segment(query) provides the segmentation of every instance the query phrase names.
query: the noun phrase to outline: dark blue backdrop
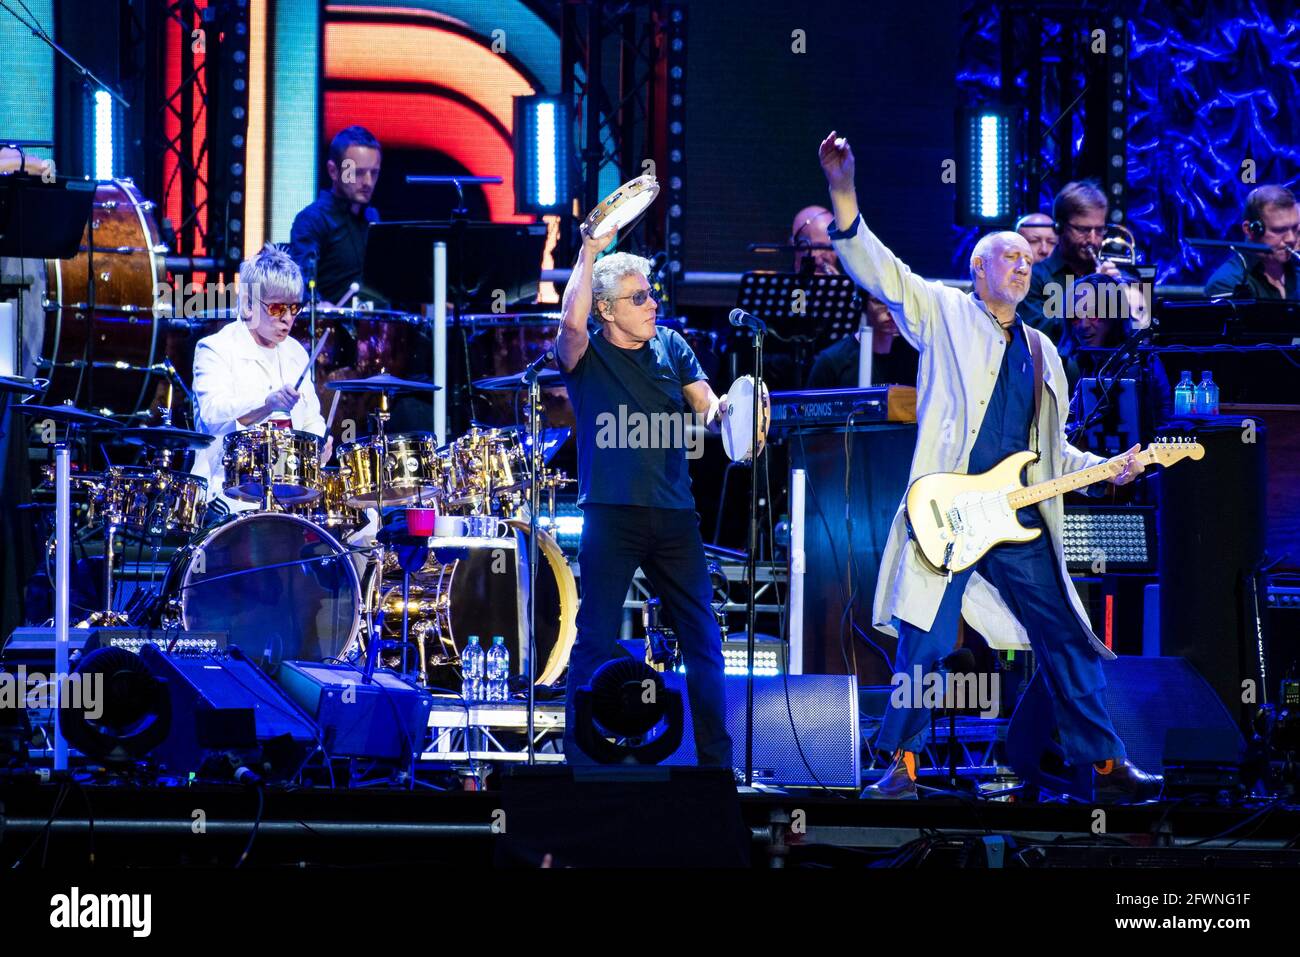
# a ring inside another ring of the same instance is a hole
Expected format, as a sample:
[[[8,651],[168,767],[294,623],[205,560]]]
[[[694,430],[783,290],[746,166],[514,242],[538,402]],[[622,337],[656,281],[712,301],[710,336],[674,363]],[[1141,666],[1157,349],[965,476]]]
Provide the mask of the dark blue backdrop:
[[[1300,13],[1294,3],[1241,0],[1196,0],[1174,3],[1139,0],[1128,5],[1131,23],[1128,219],[1147,261],[1158,264],[1160,281],[1199,284],[1218,261],[1216,256],[1207,261],[1184,243],[1184,237],[1238,237],[1244,195],[1258,182],[1294,184],[1300,164]],[[976,104],[999,97],[1001,7],[964,0],[957,95],[963,103]],[[955,230],[953,269],[963,271],[977,231]],[[1078,143],[1082,135],[1082,119],[1077,110],[1060,128]],[[1041,205],[1045,208],[1064,177],[1046,183]],[[1243,160],[1254,160],[1253,182],[1243,182]]]

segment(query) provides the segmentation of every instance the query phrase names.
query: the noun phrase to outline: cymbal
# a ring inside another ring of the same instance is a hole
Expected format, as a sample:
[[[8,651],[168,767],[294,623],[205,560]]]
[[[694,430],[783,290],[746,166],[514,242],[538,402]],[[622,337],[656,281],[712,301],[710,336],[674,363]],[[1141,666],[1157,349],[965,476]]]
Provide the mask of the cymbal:
[[[82,427],[91,427],[103,430],[119,431],[123,426],[112,419],[69,405],[50,406],[29,404],[22,404],[13,407],[24,414],[35,417],[40,416],[52,420]]]
[[[30,395],[34,395],[42,393],[47,385],[47,381],[11,376],[0,376],[0,393],[14,393]]]
[[[364,379],[338,380],[327,382],[326,387],[331,390],[343,392],[369,392],[388,393],[418,391],[433,392],[442,388],[426,380],[412,380],[399,378],[386,373],[381,373]]]
[[[207,448],[214,440],[215,436],[204,433],[166,426],[131,427],[121,431],[120,438],[129,443],[157,449],[182,450]]]
[[[527,387],[523,378],[523,373],[483,378],[473,381],[473,386],[477,389],[484,391],[513,391]],[[539,372],[538,379],[539,388],[552,388],[563,387],[564,383],[560,371],[553,369],[544,369]]]

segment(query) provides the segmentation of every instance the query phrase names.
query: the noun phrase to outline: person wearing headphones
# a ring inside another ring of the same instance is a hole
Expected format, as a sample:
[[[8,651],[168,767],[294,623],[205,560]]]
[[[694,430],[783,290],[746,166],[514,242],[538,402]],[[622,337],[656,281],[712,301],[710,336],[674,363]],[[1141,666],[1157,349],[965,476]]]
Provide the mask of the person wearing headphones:
[[[1049,258],[1059,242],[1058,236],[1051,217],[1046,212],[1034,212],[1023,215],[1016,223],[1013,229],[1028,242],[1036,264]]]
[[[1291,190],[1276,184],[1266,184],[1256,188],[1248,195],[1241,227],[1243,235],[1248,241],[1269,246],[1268,251],[1245,255],[1235,250],[1214,272],[1206,282],[1205,293],[1209,298],[1300,299],[1297,280],[1300,237],[1300,209]]]
[[[1053,227],[1059,238],[1059,243],[1048,257],[1034,264],[1028,291],[1017,312],[1022,321],[1046,334],[1055,343],[1061,343],[1072,302],[1068,292],[1072,282],[1090,274],[1103,273],[1117,279],[1122,278],[1117,265],[1099,256],[1108,221],[1108,203],[1105,193],[1091,181],[1069,182],[1057,193],[1053,203]]]

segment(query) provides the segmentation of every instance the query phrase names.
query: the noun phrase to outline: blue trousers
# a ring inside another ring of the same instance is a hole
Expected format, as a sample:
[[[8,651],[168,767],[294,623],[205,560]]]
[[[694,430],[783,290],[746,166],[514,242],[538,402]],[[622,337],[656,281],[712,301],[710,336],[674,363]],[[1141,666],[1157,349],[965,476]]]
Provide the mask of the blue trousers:
[[[583,507],[584,523],[578,558],[583,596],[577,617],[577,638],[570,657],[566,682],[566,721],[564,747],[567,763],[593,763],[575,742],[575,692],[587,684],[600,665],[622,653],[617,644],[625,598],[637,568],[641,568],[671,619],[682,649],[698,764],[732,768],[732,744],[725,725],[725,688],[720,629],[711,608],[712,593],[697,515],[693,510],[587,504]]]
[[[975,567],[953,575],[946,587],[935,621],[928,632],[906,621],[900,622],[894,673],[912,677],[914,666],[920,664],[923,675],[955,649],[963,593],[972,572],[976,570],[997,589],[1025,629],[1051,691],[1061,744],[1066,760],[1075,765],[1125,757],[1125,750],[1112,725],[1100,695],[1106,684],[1100,662],[1067,598],[1048,533],[1047,529],[1033,542],[997,545]],[[928,738],[931,710],[907,701],[897,707],[892,698],[875,745],[882,751],[920,751]]]

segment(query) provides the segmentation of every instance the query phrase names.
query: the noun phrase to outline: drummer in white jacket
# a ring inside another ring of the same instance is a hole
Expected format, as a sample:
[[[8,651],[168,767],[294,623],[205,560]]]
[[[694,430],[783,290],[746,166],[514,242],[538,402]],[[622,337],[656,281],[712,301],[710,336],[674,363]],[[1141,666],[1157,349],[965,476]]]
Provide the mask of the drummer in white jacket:
[[[217,437],[207,448],[196,453],[193,472],[208,480],[209,502],[220,496],[231,512],[256,508],[257,504],[239,501],[224,495],[223,442],[228,434],[255,426],[270,418],[285,426],[323,436],[326,428],[310,372],[299,389],[294,387],[310,359],[305,348],[289,335],[301,307],[304,285],[300,269],[286,253],[270,243],[253,258],[245,261],[240,266],[239,301],[240,315],[217,332],[198,341],[195,352],[193,385],[197,429]],[[322,449],[321,464],[326,464],[332,451],[332,437]]]
[[[918,380],[918,437],[909,479],[936,472],[981,473],[1012,452],[1037,447],[1040,458],[1026,470],[1029,482],[1037,482],[1104,461],[1069,445],[1063,432],[1069,401],[1062,365],[1051,340],[1016,319],[1016,307],[1027,292],[1033,259],[1027,243],[1014,232],[991,233],[979,240],[971,257],[972,294],[916,277],[863,223],[856,198],[853,155],[847,141],[833,132],[820,144],[819,159],[828,181],[836,228],[830,234],[842,265],[860,286],[888,305],[903,336],[921,353]],[[927,674],[955,648],[959,618],[963,616],[981,633],[1005,641],[1029,641],[1049,682],[1064,756],[1075,766],[1094,765],[1098,798],[1130,802],[1158,796],[1162,782],[1129,762],[1104,706],[1101,658],[1114,656],[1093,633],[1065,565],[1061,536],[1063,511],[1059,497],[1019,511],[1020,522],[1045,530],[1034,542],[995,545],[974,568],[945,577],[924,566],[908,539],[901,503],[892,525],[881,564],[873,613],[875,626],[898,638],[894,683],[914,681],[918,669]],[[876,745],[895,759],[886,774],[863,797],[916,798],[915,753],[924,745],[929,725],[929,709],[912,706],[921,696],[893,694]],[[1134,448],[1117,460],[1112,481],[1124,485],[1143,471]],[[1034,351],[1042,368],[1041,408],[1034,422]]]

